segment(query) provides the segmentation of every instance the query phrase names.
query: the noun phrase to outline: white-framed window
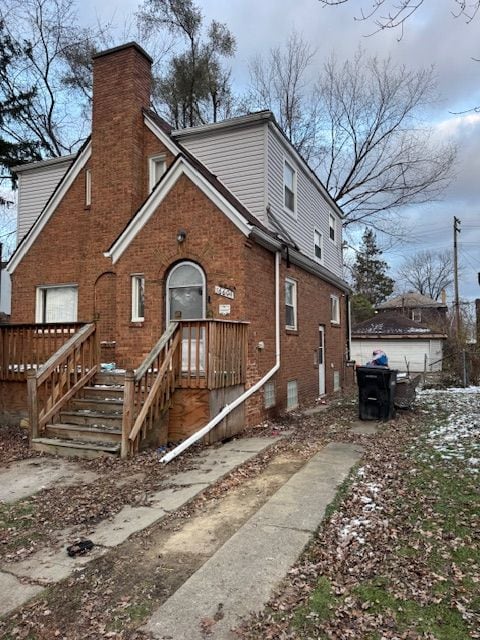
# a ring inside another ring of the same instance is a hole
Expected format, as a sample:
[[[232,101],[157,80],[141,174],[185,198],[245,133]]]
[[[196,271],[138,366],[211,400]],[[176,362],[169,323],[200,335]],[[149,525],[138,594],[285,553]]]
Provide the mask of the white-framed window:
[[[331,295],[331,322],[334,324],[339,324],[340,322],[340,304],[339,297],[335,295]]]
[[[331,241],[336,242],[336,222],[335,217],[334,215],[330,213],[329,216],[329,237]]]
[[[140,322],[144,320],[144,302],[145,280],[143,275],[139,274],[135,274],[131,276],[131,289],[132,295],[131,318],[131,322]]]
[[[38,286],[36,290],[36,323],[77,322],[78,294],[78,285],[47,285],[45,286]]]
[[[166,170],[166,160],[164,155],[157,155],[149,158],[149,191],[151,192],[159,181]]]
[[[285,159],[284,164],[284,207],[289,213],[295,214],[296,208],[296,171]]]
[[[92,187],[91,176],[91,171],[92,170],[88,169],[85,172],[85,206],[89,207],[90,205],[91,207],[91,191]]]
[[[422,320],[422,314],[420,309],[413,309],[412,312],[412,320],[416,322],[421,322]]]
[[[285,299],[286,329],[297,330],[297,282],[289,278],[285,279]]]
[[[275,383],[272,380],[264,384],[264,408],[267,409],[274,407],[276,403],[275,390]]]
[[[170,272],[167,278],[166,288],[167,318],[168,321],[201,319],[206,317],[206,280],[204,270],[197,264],[190,261],[184,261],[175,265]]]
[[[315,260],[322,263],[323,261],[323,236],[316,228],[314,231],[314,254]]]
[[[287,410],[295,409],[298,405],[298,387],[297,380],[292,380],[287,382]]]

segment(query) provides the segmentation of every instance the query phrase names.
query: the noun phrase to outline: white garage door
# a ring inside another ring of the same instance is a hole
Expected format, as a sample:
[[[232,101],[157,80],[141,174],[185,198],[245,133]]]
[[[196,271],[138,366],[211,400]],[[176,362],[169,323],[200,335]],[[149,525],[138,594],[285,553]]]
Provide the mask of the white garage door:
[[[356,361],[357,365],[365,365],[372,357],[372,353],[374,349],[382,349],[387,355],[390,367],[396,369],[403,371],[407,370],[407,362],[410,372],[423,372],[425,355],[427,358],[427,370],[441,371],[442,340],[362,340],[352,339],[352,358]]]

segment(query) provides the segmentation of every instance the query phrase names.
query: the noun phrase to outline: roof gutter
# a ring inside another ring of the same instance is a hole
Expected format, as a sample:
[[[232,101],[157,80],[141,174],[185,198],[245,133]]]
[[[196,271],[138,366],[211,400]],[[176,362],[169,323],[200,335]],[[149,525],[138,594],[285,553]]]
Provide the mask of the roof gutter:
[[[168,463],[181,453],[206,435],[218,424],[236,408],[262,387],[280,368],[280,274],[281,252],[277,251],[275,255],[275,325],[276,329],[275,342],[275,365],[256,383],[232,402],[224,407],[217,416],[210,421],[207,425],[188,438],[174,449],[161,458],[160,462]]]
[[[347,294],[351,293],[351,290],[347,283],[333,274],[324,267],[314,262],[299,251],[294,248],[289,247],[289,256],[290,262],[302,268],[306,271],[324,280]],[[252,227],[251,236],[262,246],[272,251],[281,251],[285,245],[285,241],[273,237],[258,227]]]

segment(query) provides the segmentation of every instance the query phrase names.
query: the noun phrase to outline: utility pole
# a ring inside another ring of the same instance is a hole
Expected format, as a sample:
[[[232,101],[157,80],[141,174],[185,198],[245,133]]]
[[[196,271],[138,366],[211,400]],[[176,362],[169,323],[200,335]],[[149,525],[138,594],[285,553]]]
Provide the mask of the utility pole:
[[[461,220],[454,216],[454,224],[453,228],[454,234],[454,280],[455,312],[456,328],[457,338],[461,337],[460,336],[460,317],[459,298],[458,275],[458,257],[457,236],[460,232]]]

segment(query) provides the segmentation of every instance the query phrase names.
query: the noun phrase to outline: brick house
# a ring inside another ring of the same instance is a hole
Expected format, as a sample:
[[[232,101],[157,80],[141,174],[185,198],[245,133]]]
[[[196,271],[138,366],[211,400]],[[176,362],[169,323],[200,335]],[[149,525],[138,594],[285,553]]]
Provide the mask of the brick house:
[[[20,330],[28,343],[23,362],[10,354],[0,366],[0,381],[21,384],[28,376],[30,429],[37,448],[60,447],[79,438],[87,441],[101,422],[97,400],[104,403],[103,412],[125,455],[137,449],[152,431],[156,442],[184,439],[209,423],[224,406],[223,419],[208,432],[210,440],[222,438],[277,412],[287,410],[342,389],[352,381],[348,361],[348,287],[342,277],[342,213],[313,172],[291,146],[268,111],[175,132],[150,109],[151,59],[135,42],[99,54],[94,58],[92,134],[76,155],[19,167],[19,244],[7,267],[12,279],[11,328],[4,328],[4,345],[12,345]],[[100,389],[109,386],[118,403],[112,407]],[[100,372],[100,362],[115,362],[116,373]],[[118,369],[126,382],[120,391]],[[97,415],[97,423],[86,416],[88,411]],[[53,339],[56,351],[44,344]],[[94,436],[100,442],[106,433]]]

